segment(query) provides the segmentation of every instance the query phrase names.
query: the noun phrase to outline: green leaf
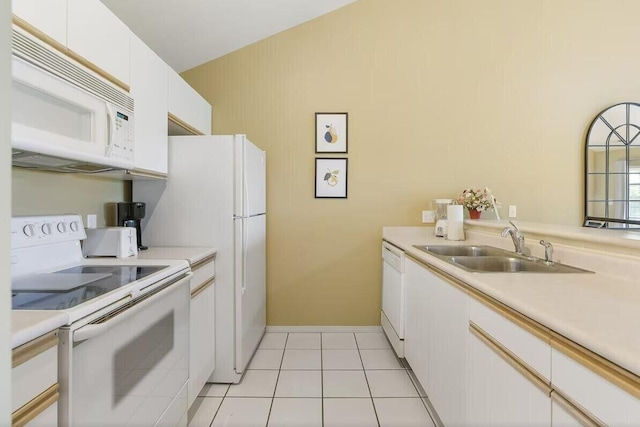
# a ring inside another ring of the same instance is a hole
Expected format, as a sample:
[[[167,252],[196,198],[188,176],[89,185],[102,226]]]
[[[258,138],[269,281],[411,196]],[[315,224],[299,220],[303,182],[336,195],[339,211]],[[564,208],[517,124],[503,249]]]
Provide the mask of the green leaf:
[[[332,173],[335,175],[339,174],[339,170],[334,170]]]

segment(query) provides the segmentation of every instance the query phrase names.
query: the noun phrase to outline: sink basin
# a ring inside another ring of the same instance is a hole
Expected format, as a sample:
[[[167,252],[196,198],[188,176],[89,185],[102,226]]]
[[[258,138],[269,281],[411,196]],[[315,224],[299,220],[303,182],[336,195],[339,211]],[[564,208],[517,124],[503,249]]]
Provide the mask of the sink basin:
[[[448,245],[414,245],[414,247],[432,255],[449,256],[466,256],[473,257],[496,256],[507,256],[511,254],[511,252],[491,246],[466,246],[458,245],[460,246]]]
[[[448,258],[447,261],[468,271],[477,272],[504,272],[508,273],[525,272],[550,273],[593,273],[590,271],[558,263],[552,263],[548,264],[541,260],[533,260],[516,256],[487,256],[483,257],[463,256],[456,256]]]
[[[414,247],[424,252],[437,257],[451,264],[470,272],[483,272],[492,273],[496,272],[513,273],[523,272],[544,273],[594,273],[590,271],[558,263],[547,263],[542,260],[519,255],[514,252],[490,246],[481,245],[477,246],[461,245],[414,245]]]

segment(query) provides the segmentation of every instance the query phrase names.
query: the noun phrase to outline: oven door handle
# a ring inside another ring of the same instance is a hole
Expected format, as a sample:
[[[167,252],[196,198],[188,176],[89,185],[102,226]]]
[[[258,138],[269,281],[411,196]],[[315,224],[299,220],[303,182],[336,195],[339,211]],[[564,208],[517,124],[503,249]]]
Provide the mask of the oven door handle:
[[[105,321],[100,323],[92,324],[88,324],[74,331],[73,336],[73,342],[77,343],[94,338],[105,333],[110,329],[119,324],[127,320],[138,311],[134,309],[143,309],[148,306],[155,303],[156,300],[163,297],[166,292],[173,291],[176,287],[183,286],[189,287],[191,278],[194,274],[189,272],[186,276],[174,282],[168,284],[158,291],[143,299],[134,303],[122,311],[116,313]]]

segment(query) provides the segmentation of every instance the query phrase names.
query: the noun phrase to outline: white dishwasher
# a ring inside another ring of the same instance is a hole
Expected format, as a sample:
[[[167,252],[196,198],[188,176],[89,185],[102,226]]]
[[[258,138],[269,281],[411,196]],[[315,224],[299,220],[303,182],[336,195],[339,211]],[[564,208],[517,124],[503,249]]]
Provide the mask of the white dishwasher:
[[[381,324],[384,331],[399,358],[404,358],[405,300],[404,272],[405,254],[402,250],[383,240],[382,247],[382,257],[383,261],[382,274],[382,301]]]

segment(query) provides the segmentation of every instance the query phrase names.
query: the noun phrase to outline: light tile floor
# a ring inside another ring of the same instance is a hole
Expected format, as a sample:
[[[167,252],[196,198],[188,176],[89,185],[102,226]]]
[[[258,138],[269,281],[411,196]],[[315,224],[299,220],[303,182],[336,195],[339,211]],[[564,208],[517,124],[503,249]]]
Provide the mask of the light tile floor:
[[[383,333],[332,333],[266,333],[241,383],[236,385],[206,384],[189,412],[189,427],[356,427],[434,427],[411,372],[395,355]]]

